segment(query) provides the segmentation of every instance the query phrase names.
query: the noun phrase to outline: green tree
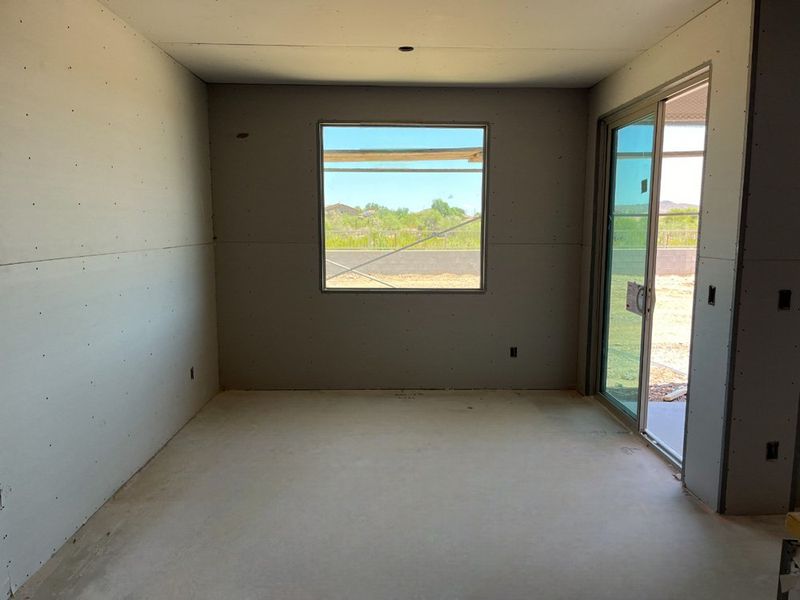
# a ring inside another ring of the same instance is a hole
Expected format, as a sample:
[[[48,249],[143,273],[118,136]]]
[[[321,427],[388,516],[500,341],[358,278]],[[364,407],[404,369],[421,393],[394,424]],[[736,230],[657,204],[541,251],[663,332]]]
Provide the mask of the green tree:
[[[449,204],[445,201],[441,199],[434,199],[432,203],[431,208],[439,213],[443,216],[446,217],[450,215],[451,208]]]

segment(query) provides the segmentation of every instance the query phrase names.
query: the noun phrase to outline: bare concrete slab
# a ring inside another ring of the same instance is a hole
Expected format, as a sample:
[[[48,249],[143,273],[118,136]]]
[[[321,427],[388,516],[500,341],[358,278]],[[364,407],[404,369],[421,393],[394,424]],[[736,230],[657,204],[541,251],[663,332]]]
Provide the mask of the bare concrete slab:
[[[17,595],[24,599],[366,599],[653,599],[716,598],[756,600],[774,598],[781,532],[780,518],[720,518],[684,492],[669,467],[594,401],[570,392],[226,392],[216,397],[150,463],[93,516]]]

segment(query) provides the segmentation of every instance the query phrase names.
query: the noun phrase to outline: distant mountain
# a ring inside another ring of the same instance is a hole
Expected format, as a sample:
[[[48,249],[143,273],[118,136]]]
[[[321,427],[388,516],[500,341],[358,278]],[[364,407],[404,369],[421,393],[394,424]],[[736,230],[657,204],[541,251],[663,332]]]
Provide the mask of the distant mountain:
[[[696,204],[686,203],[680,203],[668,201],[660,201],[660,213],[671,212],[674,210],[682,210],[688,212],[697,212],[700,206]]]

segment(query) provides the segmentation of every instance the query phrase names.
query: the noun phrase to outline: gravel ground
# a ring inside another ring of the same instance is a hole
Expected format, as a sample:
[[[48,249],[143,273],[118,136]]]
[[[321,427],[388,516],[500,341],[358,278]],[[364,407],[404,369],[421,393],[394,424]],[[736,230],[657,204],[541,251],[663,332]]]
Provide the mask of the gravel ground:
[[[396,275],[373,274],[374,277],[397,288],[427,289],[431,288],[464,289],[475,289],[480,287],[480,275],[449,274],[427,275],[414,274]],[[391,289],[389,285],[383,285],[364,276],[350,273],[329,279],[327,283],[327,288],[364,288]]]
[[[661,401],[664,395],[686,385],[688,380],[689,362],[689,344],[690,340],[694,282],[693,276],[670,276],[656,276],[656,298],[653,322],[653,343],[651,352],[650,397],[651,401]],[[687,400],[685,395],[675,400],[677,402]]]

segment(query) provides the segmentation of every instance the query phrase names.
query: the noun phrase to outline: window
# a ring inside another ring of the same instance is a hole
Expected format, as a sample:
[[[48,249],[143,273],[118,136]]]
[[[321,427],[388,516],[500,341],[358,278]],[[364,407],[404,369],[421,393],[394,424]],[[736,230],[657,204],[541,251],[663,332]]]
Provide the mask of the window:
[[[449,125],[321,124],[321,153],[323,290],[482,290],[484,282],[484,238],[486,127],[481,125]]]

